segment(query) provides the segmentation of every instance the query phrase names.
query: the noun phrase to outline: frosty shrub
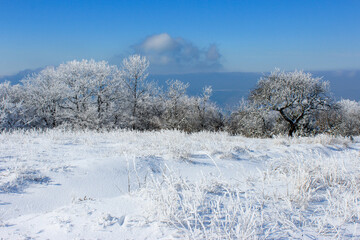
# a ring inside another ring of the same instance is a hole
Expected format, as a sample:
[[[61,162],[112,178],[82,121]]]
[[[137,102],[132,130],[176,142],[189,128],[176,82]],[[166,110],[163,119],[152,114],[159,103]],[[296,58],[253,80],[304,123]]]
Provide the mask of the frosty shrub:
[[[27,128],[34,125],[36,118],[33,113],[33,109],[27,108],[24,102],[24,96],[26,93],[23,87],[19,85],[12,86],[8,81],[4,83],[0,84],[0,130],[9,129],[23,128]]]
[[[347,100],[342,100],[338,102],[339,110],[339,123],[337,129],[337,130],[340,134],[345,136],[358,135],[360,134],[360,103],[355,101]]]
[[[239,105],[238,109],[232,113],[229,119],[227,129],[232,135],[239,134],[248,137],[259,137],[270,136],[272,135],[273,127],[274,123],[276,122],[278,117],[272,112],[261,111],[257,106],[248,101],[242,100]]]

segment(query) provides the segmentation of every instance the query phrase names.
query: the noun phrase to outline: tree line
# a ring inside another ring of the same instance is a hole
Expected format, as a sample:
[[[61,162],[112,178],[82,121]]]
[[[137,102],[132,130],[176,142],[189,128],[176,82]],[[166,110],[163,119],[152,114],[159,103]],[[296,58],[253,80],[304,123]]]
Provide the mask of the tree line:
[[[237,108],[230,114],[226,114],[210,100],[212,91],[211,87],[205,87],[199,96],[190,96],[185,92],[190,85],[177,80],[168,80],[164,89],[148,79],[149,61],[144,57],[133,55],[124,59],[120,67],[110,65],[104,61],[85,60],[68,62],[55,67],[47,67],[37,74],[30,75],[22,80],[22,84],[12,85],[8,82],[0,84],[0,131],[22,128],[55,128],[60,126],[75,129],[94,129],[98,130],[120,128],[138,130],[150,130],[175,129],[187,132],[208,131],[226,131],[251,137],[268,137],[281,134],[309,136],[320,133],[327,133],[343,135],[360,135],[360,104],[354,101],[346,100],[335,102],[331,95],[328,82],[322,80],[302,71],[286,72],[277,70],[261,78],[246,100],[242,100]]]

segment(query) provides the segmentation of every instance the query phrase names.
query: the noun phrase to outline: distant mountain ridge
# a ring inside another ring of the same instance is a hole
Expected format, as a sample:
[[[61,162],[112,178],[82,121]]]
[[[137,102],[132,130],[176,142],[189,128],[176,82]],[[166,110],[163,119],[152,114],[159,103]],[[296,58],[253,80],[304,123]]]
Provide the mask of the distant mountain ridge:
[[[11,82],[13,85],[21,83],[21,80],[25,78],[27,76],[35,73],[39,73],[40,71],[44,69],[45,68],[38,68],[36,69],[26,69],[19,72],[13,75],[10,75],[0,76],[0,83],[7,81]]]
[[[151,74],[148,79],[154,81],[165,88],[167,79],[177,79],[184,82],[188,82],[190,86],[188,90],[188,94],[193,95],[200,95],[204,86],[212,86],[213,90],[212,100],[222,107],[234,107],[242,98],[246,98],[251,90],[255,88],[257,82],[265,73],[253,72],[214,72],[212,73],[200,73],[178,74]],[[310,71],[316,77],[323,77],[323,79],[329,81],[331,90],[336,100],[345,99],[360,101],[360,70],[345,70],[341,71]],[[27,75],[40,72],[43,68],[39,68],[34,70],[26,69],[14,75],[0,77],[0,82],[9,81],[13,84],[18,84]]]

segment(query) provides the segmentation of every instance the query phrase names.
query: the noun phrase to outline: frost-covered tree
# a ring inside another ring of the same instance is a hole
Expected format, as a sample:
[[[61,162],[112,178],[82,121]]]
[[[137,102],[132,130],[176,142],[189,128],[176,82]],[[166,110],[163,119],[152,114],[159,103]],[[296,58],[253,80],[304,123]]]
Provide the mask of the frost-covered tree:
[[[116,66],[109,66],[107,62],[103,61],[86,60],[78,61],[74,60],[60,65],[57,67],[50,67],[46,68],[37,74],[30,76],[23,80],[25,92],[23,99],[26,108],[32,110],[38,119],[37,127],[55,127],[61,124],[68,124],[74,127],[101,128],[115,126],[115,115],[124,108],[122,101],[127,98],[124,89],[120,73]]]
[[[162,117],[164,122],[162,127],[169,129],[176,129],[188,132],[195,132],[205,130],[215,131],[220,130],[223,126],[223,119],[219,109],[210,100],[210,98],[212,91],[211,87],[205,87],[201,96],[187,96],[186,91],[189,85],[177,80],[167,80],[167,90],[163,97],[165,100],[165,109]]]
[[[189,86],[188,82],[186,84],[178,80],[168,80],[166,82],[167,86],[167,90],[165,98],[166,98],[166,109],[164,113],[164,117],[166,122],[166,127],[172,129],[181,129],[181,125],[184,121],[186,117],[186,111],[187,111],[185,102],[187,101],[186,91]]]
[[[276,111],[280,115],[282,120],[286,122],[288,126],[288,135],[291,136],[300,128],[308,130],[315,114],[315,112],[325,108],[330,105],[329,90],[329,86],[328,82],[324,81],[320,78],[314,78],[310,73],[306,73],[302,71],[286,72],[277,69],[268,76],[261,78],[257,84],[257,86],[250,94],[249,99],[261,109],[265,111]]]
[[[23,81],[24,86],[26,90],[26,94],[24,94],[24,103],[28,109],[32,109],[36,115],[38,119],[38,123],[40,126],[51,127],[55,127],[62,122],[61,111],[60,107],[63,103],[65,99],[65,85],[60,76],[58,71],[56,71],[54,67],[48,67],[43,70],[37,74],[26,77]]]
[[[207,86],[203,88],[203,91],[201,97],[198,98],[197,104],[196,108],[197,107],[199,118],[200,128],[203,129],[205,128],[206,124],[206,115],[209,105],[209,101],[212,94],[212,88],[211,86]]]
[[[11,87],[9,82],[5,82],[0,84],[0,129],[4,129],[5,128],[9,125],[11,125],[11,122],[10,124],[8,123],[9,113],[11,110],[12,106],[10,98],[11,92],[10,94],[11,88],[10,90]]]
[[[32,126],[36,119],[33,113],[30,113],[31,110],[24,106],[24,102],[23,97],[25,94],[24,88],[19,85],[12,86],[9,82],[5,82],[0,84],[0,130],[18,128],[24,128]]]
[[[187,97],[185,102],[186,110],[186,115],[183,126],[185,131],[190,132],[203,131],[201,130],[216,131],[222,129],[223,125],[223,119],[222,115],[220,111],[216,105],[210,101],[210,97],[212,93],[211,87],[204,87],[202,94],[198,97]]]
[[[122,75],[124,83],[129,93],[128,99],[130,107],[130,119],[133,130],[138,128],[139,115],[139,111],[140,105],[145,103],[145,98],[147,98],[149,89],[151,85],[147,82],[149,62],[146,58],[139,55],[133,55],[123,60],[122,65]]]
[[[113,108],[116,101],[124,97],[121,88],[120,74],[115,66],[109,66],[107,62],[103,61],[97,62],[93,60],[86,60],[78,61],[74,60],[61,65],[56,68],[59,79],[66,85],[63,93],[66,100],[61,106],[65,113],[68,122],[83,127],[100,128],[108,123],[112,118]]]
[[[96,120],[96,124],[98,129],[106,126],[115,125],[115,116],[118,116],[118,111],[123,111],[124,107],[124,101],[127,97],[124,88],[123,82],[119,71],[116,66],[110,66],[106,61],[94,62],[89,61],[93,70],[93,78],[89,83],[89,87],[92,92],[92,104],[95,108],[96,116],[94,117]]]
[[[205,130],[216,131],[223,127],[223,122],[222,115],[216,105],[210,101],[210,98],[212,94],[212,87],[210,86],[206,86],[205,88],[204,86],[201,96],[196,99],[196,106],[198,118],[198,130]]]
[[[153,82],[149,82],[146,86],[146,90],[141,96],[138,100],[136,112],[136,116],[135,121],[131,121],[129,126],[133,129],[144,130],[157,130],[163,128],[162,118],[165,106],[163,99],[161,97],[161,89]],[[132,106],[131,104],[129,110],[132,110]]]

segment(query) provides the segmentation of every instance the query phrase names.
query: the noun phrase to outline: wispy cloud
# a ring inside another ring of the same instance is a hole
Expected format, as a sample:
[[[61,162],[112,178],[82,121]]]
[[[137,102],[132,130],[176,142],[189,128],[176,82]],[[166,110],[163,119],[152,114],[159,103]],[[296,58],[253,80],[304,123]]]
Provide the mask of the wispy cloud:
[[[132,46],[130,51],[147,57],[151,64],[151,73],[180,73],[203,72],[212,72],[221,70],[223,67],[221,63],[221,55],[218,48],[214,43],[206,47],[199,47],[195,45],[190,41],[180,37],[175,38],[166,33],[162,33],[160,34],[152,35],[146,38],[141,42]],[[122,55],[113,58],[112,61],[119,61]]]

